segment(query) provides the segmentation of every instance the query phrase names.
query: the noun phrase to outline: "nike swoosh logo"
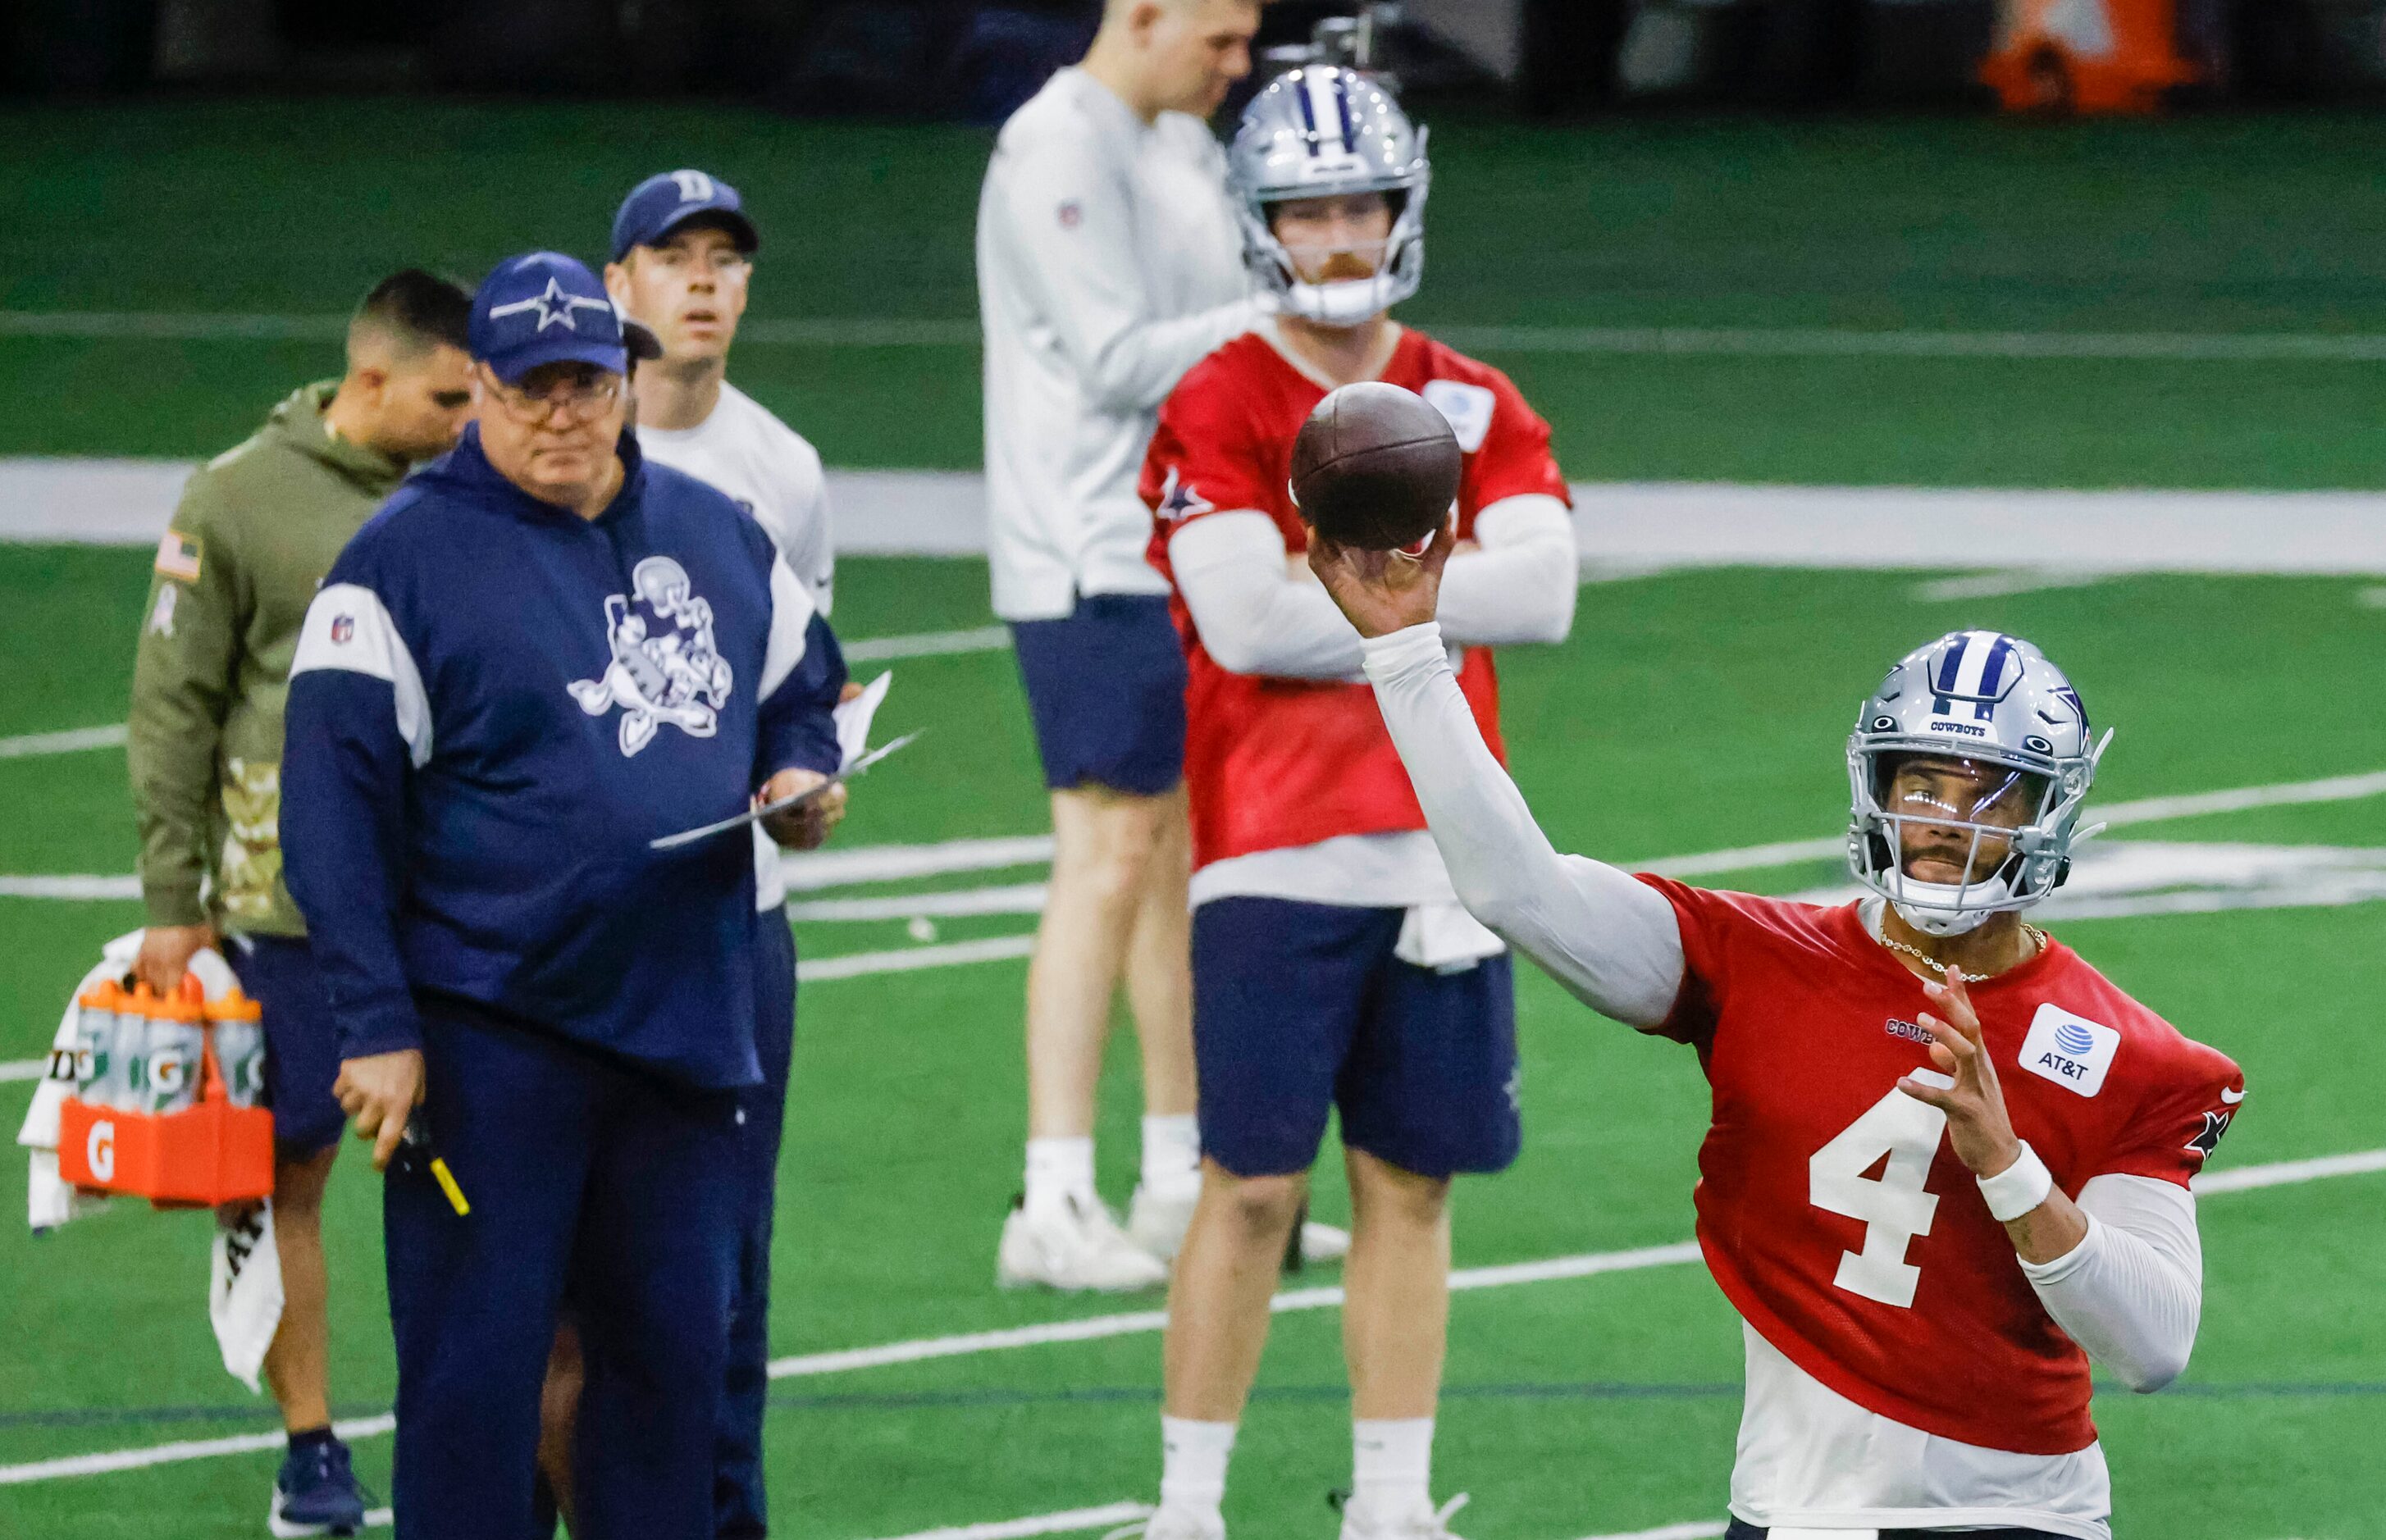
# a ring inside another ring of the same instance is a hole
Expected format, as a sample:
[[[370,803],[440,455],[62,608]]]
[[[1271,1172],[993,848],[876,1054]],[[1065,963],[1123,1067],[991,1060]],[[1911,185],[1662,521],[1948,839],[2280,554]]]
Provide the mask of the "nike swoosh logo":
[[[2221,1100],[2227,1105],[2232,1105],[2242,1102],[2247,1093],[2242,1090],[2232,1092],[2224,1088],[2219,1093]]]

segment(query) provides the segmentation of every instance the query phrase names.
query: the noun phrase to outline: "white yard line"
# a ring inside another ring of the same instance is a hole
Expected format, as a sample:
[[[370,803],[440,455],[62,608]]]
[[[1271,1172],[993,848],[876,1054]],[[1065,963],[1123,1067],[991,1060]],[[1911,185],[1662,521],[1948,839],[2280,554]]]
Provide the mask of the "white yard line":
[[[96,1475],[171,1463],[284,1448],[287,1439],[283,1432],[200,1440],[188,1440],[122,1450],[67,1457],[0,1468],[0,1485]],[[333,1432],[348,1442],[392,1434],[396,1425],[393,1414],[384,1413],[334,1423]]]
[[[1734,566],[1821,570],[1897,570],[1944,574],[1948,528],[1992,527],[2045,569],[2101,575],[2155,572],[2310,574],[2386,577],[2386,493],[1827,486],[1682,482],[1583,482],[1575,484],[1578,552],[1587,582],[1676,568]],[[0,457],[0,542],[150,545],[163,532],[194,463],[170,459]],[[988,539],[984,478],[971,471],[833,470],[827,473],[846,554],[984,557]],[[1976,584],[1980,579],[1951,574],[1939,581]]]
[[[802,900],[790,902],[785,908],[790,920],[799,922],[846,922],[998,915],[1040,915],[1049,891],[1046,883],[1026,883],[879,897]]]
[[[848,661],[871,661],[1009,650],[1012,644],[1009,628],[998,625],[982,628],[861,639],[842,645],[841,651]]]
[[[142,892],[138,877],[78,874],[48,875],[0,876],[0,897],[8,897],[87,902],[139,899]]]
[[[2016,570],[1987,572],[1925,582],[1915,586],[1913,596],[1925,602],[1943,602],[2013,595],[2041,591],[2084,587],[2105,581],[2113,574],[2035,570]]]
[[[1714,1540],[1727,1534],[1730,1525],[1727,1521],[1713,1521],[1675,1524],[1638,1531],[1590,1536],[1585,1540]]]
[[[1457,348],[1538,355],[1804,357],[1887,357],[1927,358],[2069,359],[2175,362],[2373,362],[2386,360],[2386,335],[2358,333],[2090,332],[2061,331],[1961,331],[1790,328],[1473,326],[1434,327],[1434,333]],[[167,311],[41,311],[0,310],[0,336],[199,341],[331,341],[345,335],[345,316]],[[740,341],[752,344],[837,348],[973,347],[981,341],[975,319],[829,317],[748,319],[740,327]]]
[[[116,724],[29,734],[0,739],[0,758],[43,756],[79,752],[122,745],[128,739],[127,726]]]
[[[895,1540],[1024,1540],[1028,1537],[1074,1533],[1125,1524],[1148,1517],[1153,1510],[1149,1505],[1128,1501],[1095,1508],[1085,1508],[1018,1519],[939,1528],[901,1536]]]
[[[1036,940],[1032,934],[990,937],[935,945],[842,955],[798,962],[798,980],[810,983],[1022,958],[1031,955]]]
[[[47,1060],[38,1058],[20,1061],[0,1062],[0,1083],[6,1083],[38,1081],[46,1073]]]
[[[790,892],[806,892],[866,883],[914,879],[966,871],[1049,864],[1054,855],[1052,835],[1041,834],[955,840],[930,844],[865,845],[805,854],[790,854],[783,858],[782,870]]]
[[[996,1331],[923,1339],[784,1358],[769,1364],[772,1379],[813,1376],[989,1352],[1159,1332],[1167,1324],[1164,1310],[1144,1310]],[[279,1448],[284,1440],[278,1433],[157,1445],[0,1467],[0,1485],[101,1474],[122,1470]],[[1696,1242],[1454,1271],[1449,1283],[1455,1293],[1689,1263],[1700,1257]],[[2386,1171],[2386,1149],[2242,1168],[2197,1182],[2198,1195],[2210,1196]],[[1341,1303],[1341,1288],[1329,1286],[1287,1291],[1271,1303],[1278,1313],[1329,1308]],[[336,1424],[336,1431],[348,1441],[388,1434],[395,1428],[394,1417],[385,1414]]]

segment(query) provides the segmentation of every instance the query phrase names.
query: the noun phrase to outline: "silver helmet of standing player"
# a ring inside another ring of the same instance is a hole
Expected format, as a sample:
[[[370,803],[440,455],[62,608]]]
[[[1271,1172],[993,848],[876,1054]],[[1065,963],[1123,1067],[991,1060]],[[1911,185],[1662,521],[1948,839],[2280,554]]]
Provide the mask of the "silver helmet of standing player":
[[[1423,225],[1430,178],[1426,131],[1414,127],[1391,96],[1366,74],[1337,66],[1313,65],[1289,71],[1270,83],[1247,107],[1229,152],[1230,180],[1243,232],[1246,264],[1285,311],[1326,326],[1354,325],[1415,294],[1421,282],[1425,257]],[[1285,201],[1381,192],[1393,203],[1394,223],[1380,250],[1359,254],[1371,258],[1373,277],[1307,282],[1270,225],[1270,207]]]
[[[1852,802],[1847,859],[1856,880],[1891,903],[1909,924],[1929,935],[1967,933],[1997,912],[2023,909],[2041,900],[2067,878],[2073,848],[2103,827],[2078,828],[2081,808],[2111,732],[2093,741],[2085,707],[2065,674],[2029,643],[2008,634],[1977,630],[1951,633],[1903,657],[1863,706],[1846,748]],[[1957,806],[1920,777],[1903,796],[1893,791],[1901,769],[1916,759],[1965,761],[1970,768],[1968,806]],[[1922,881],[1908,869],[1931,858],[1958,878],[1953,882]]]

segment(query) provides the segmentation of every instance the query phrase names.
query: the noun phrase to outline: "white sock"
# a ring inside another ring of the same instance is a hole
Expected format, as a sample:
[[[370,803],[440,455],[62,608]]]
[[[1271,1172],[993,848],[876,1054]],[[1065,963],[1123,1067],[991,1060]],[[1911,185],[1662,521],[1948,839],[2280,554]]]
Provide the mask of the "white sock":
[[[1163,1442],[1163,1471],[1161,1485],[1162,1506],[1207,1511],[1217,1509],[1223,1499],[1228,1460],[1237,1436],[1237,1424],[1162,1416]]]
[[[1145,1116],[1141,1121],[1141,1185],[1156,1196],[1175,1198],[1189,1197],[1198,1193],[1200,1178],[1200,1146],[1197,1115]]]
[[[1353,1420],[1353,1501],[1375,1514],[1398,1514],[1430,1507],[1430,1463],[1434,1421],[1432,1418],[1400,1420]]]
[[[1040,1210],[1059,1206],[1073,1196],[1086,1206],[1097,1201],[1094,1172],[1094,1141],[1091,1136],[1030,1138],[1027,1142],[1024,1181],[1026,1208]]]

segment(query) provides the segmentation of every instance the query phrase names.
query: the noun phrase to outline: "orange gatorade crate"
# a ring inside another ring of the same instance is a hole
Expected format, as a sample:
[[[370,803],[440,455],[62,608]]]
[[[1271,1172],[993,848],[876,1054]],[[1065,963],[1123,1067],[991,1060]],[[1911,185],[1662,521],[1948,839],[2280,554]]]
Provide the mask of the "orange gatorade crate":
[[[219,1054],[251,1059],[257,1048],[257,1005],[237,995],[202,1009],[195,980],[187,980],[180,998],[162,1000],[143,985],[129,991],[108,983],[79,998],[79,1091],[94,1098],[69,1097],[61,1104],[58,1157],[63,1179],[89,1191],[148,1197],[156,1207],[207,1207],[269,1196],[273,1185],[272,1119],[269,1110],[253,1105],[253,1070],[236,1071],[241,1095],[228,1085]]]

